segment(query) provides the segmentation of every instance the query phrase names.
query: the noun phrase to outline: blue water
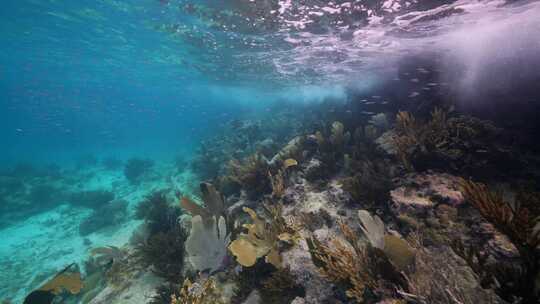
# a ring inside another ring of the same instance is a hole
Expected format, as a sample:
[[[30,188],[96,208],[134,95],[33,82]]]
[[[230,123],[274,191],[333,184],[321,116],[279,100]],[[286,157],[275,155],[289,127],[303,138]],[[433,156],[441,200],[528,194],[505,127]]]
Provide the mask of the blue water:
[[[184,61],[189,61],[180,43],[153,28],[162,22],[163,6],[157,1],[4,1],[1,9],[0,93],[1,111],[0,126],[3,149],[0,153],[0,160],[5,163],[27,160],[51,162],[64,162],[83,154],[114,155],[120,157],[139,155],[169,157],[190,151],[200,138],[210,133],[226,121],[241,115],[244,110],[237,103],[264,102],[256,93],[228,86],[224,87],[212,82],[211,75],[203,75]]]

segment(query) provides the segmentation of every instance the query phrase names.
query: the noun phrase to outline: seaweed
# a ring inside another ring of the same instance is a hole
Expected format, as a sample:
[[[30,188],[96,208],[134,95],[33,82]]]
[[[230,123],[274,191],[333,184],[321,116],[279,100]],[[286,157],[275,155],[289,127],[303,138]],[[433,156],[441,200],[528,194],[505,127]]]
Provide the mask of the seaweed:
[[[151,271],[158,276],[163,278],[169,282],[177,282],[183,279],[183,274],[185,250],[184,245],[187,238],[187,234],[182,226],[178,225],[173,229],[163,232],[159,232],[150,236],[146,242],[137,245],[135,248],[134,256],[143,267],[151,267]]]
[[[170,304],[173,297],[177,298],[181,296],[180,293],[180,287],[176,284],[167,282],[160,285],[155,288],[155,293],[149,300],[148,304]]]
[[[167,196],[168,190],[157,190],[146,196],[143,201],[138,204],[135,213],[135,218],[144,220],[148,228],[148,230],[151,235],[161,232],[166,232],[173,229],[178,225],[177,221],[180,215],[182,215],[182,211],[179,207],[173,206],[168,203]]]

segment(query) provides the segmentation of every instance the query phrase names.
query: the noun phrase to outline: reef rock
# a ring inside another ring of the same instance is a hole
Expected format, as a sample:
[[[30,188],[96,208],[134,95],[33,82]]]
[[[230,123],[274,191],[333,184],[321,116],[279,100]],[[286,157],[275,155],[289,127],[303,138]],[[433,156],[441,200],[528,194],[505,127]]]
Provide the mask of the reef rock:
[[[302,299],[296,298],[294,303],[310,303],[314,304],[319,303],[326,303],[326,299],[331,299],[333,295],[333,291],[331,285],[319,272],[313,263],[306,241],[301,241],[296,247],[282,254],[283,264],[290,269],[291,274],[296,278],[296,283],[297,283],[305,288],[305,297]]]
[[[310,181],[314,181],[320,179],[322,179],[325,175],[325,168],[322,162],[316,158],[312,158],[306,166],[304,171],[306,179]]]
[[[390,192],[393,208],[397,214],[412,212],[414,214],[418,214],[431,209],[437,204],[442,203],[455,207],[463,203],[464,199],[461,193],[457,189],[457,177],[449,174],[419,174],[408,177],[405,182],[407,185],[396,188]]]

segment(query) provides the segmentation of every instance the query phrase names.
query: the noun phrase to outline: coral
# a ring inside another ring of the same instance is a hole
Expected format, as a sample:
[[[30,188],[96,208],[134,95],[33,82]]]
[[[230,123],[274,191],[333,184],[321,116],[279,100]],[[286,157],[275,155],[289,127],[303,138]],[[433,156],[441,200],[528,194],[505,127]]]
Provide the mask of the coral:
[[[222,265],[223,260],[227,254],[227,246],[230,242],[230,238],[227,229],[226,219],[223,217],[224,211],[224,203],[223,198],[213,185],[206,183],[200,183],[202,198],[204,205],[197,204],[187,197],[182,197],[180,201],[181,206],[193,216],[191,222],[191,231],[186,242],[186,250],[188,254],[188,259],[193,268],[200,271],[208,269],[212,271],[219,269]]]
[[[461,303],[465,304],[484,303],[505,303],[500,299],[490,290],[484,290],[477,282],[472,271],[463,267],[457,257],[447,247],[426,249],[420,242],[413,245],[417,253],[414,266],[415,272],[409,276],[410,294],[400,293],[407,299],[414,303],[419,303],[423,304],[432,303],[452,304]]]
[[[376,289],[376,282],[374,274],[370,273],[369,262],[365,249],[359,245],[357,238],[351,239],[349,243],[335,238],[330,245],[324,245],[315,238],[308,239],[308,243],[314,264],[318,267],[321,274],[330,281],[340,285],[345,283],[349,286],[346,293],[349,298],[354,299],[359,303],[364,303],[364,293],[366,288]]]
[[[405,243],[398,241],[396,236],[385,235],[384,223],[376,216],[371,216],[366,210],[359,211],[359,217],[362,223],[362,229],[369,241],[367,246],[363,244],[356,234],[348,225],[341,222],[340,226],[344,239],[334,238],[330,244],[326,245],[315,238],[308,238],[308,244],[313,262],[327,279],[339,285],[345,284],[347,290],[346,295],[358,303],[374,301],[378,299],[393,298],[393,291],[398,287],[408,291],[408,284],[400,270],[411,263],[412,249]]]
[[[145,174],[147,174],[154,165],[153,161],[149,159],[145,159],[131,158],[126,163],[124,167],[124,175],[129,182],[133,185],[136,185],[140,183]]]
[[[269,172],[268,171],[268,176],[270,180],[272,189],[272,196],[278,199],[279,199],[284,195],[285,189],[286,188],[284,178],[284,174],[282,170],[280,170],[274,175],[273,175]]]
[[[449,117],[451,112],[436,108],[431,112],[431,119],[425,123],[417,121],[411,113],[401,112],[397,113],[395,131],[397,136],[393,138],[398,157],[406,168],[410,170],[444,166],[452,170],[477,168],[486,164],[486,150],[495,155],[498,150],[493,148],[493,137],[500,132],[489,122],[465,116],[459,116]]]
[[[188,197],[182,197],[180,200],[180,205],[193,216],[201,216],[203,220],[216,219],[223,215],[225,206],[223,198],[221,194],[217,191],[213,185],[209,183],[204,182],[200,184],[200,189],[204,205],[202,206],[196,203]]]
[[[230,178],[239,184],[246,192],[250,198],[256,198],[263,194],[271,193],[271,187],[270,180],[268,176],[269,167],[268,162],[265,157],[260,154],[256,153],[241,162],[235,159],[230,161],[229,166]]]
[[[262,281],[262,288],[260,288],[261,297],[264,303],[290,303],[295,298],[304,296],[305,292],[302,286],[298,285],[295,278],[288,268],[284,268],[273,271],[270,277]]]
[[[171,304],[225,304],[221,298],[220,293],[217,287],[214,279],[211,277],[206,279],[204,283],[200,284],[194,284],[188,279],[185,280],[181,289],[179,296],[173,295],[171,299]]]
[[[274,198],[281,199],[284,194],[286,186],[285,184],[285,180],[287,176],[288,171],[287,169],[298,165],[298,162],[294,159],[289,158],[283,161],[281,168],[277,170],[277,173],[273,175],[268,171],[268,177],[269,177],[272,189],[272,195]]]
[[[539,209],[537,203],[539,194],[521,191],[516,194],[513,202],[506,201],[502,192],[494,192],[489,190],[486,185],[468,180],[462,179],[458,182],[466,201],[470,202],[488,222],[492,223],[496,229],[505,234],[518,250],[520,258],[520,263],[518,271],[508,271],[494,275],[497,281],[505,283],[500,277],[502,274],[512,287],[505,291],[521,298],[523,303],[537,303],[540,297],[536,280],[540,275],[540,254],[537,249],[540,244],[540,238]],[[465,257],[474,270],[483,276],[484,267],[481,258],[471,250],[467,253],[462,246],[455,246],[457,253]],[[477,264],[472,263],[472,257],[476,257]],[[508,277],[508,273],[519,273]]]
[[[144,220],[150,234],[155,234],[159,232],[166,232],[176,227],[178,218],[182,213],[181,209],[168,203],[166,190],[159,190],[153,192],[145,197],[144,200],[137,205],[135,214],[135,218]]]
[[[516,195],[516,203],[512,205],[504,200],[503,193],[489,191],[487,187],[483,184],[461,179],[460,182],[461,189],[466,200],[472,204],[481,214],[486,220],[494,224],[496,228],[508,236],[513,243],[519,248],[524,247],[534,248],[540,245],[540,233],[534,229],[537,222],[536,218],[539,214],[533,214],[527,207],[527,201],[520,200],[527,195],[523,193]]]
[[[388,165],[383,162],[372,162],[367,160],[355,164],[352,172],[355,172],[353,176],[345,178],[341,181],[342,186],[345,191],[349,193],[354,201],[368,205],[376,205],[376,203],[384,203],[388,198],[388,194],[393,185],[392,178],[393,175]]]
[[[175,284],[171,283],[165,283],[158,286],[155,291],[155,295],[152,296],[149,301],[148,304],[170,304],[173,297],[177,299],[181,296],[180,293],[180,287]]]
[[[120,223],[126,219],[127,211],[127,201],[123,200],[115,200],[93,211],[91,215],[80,223],[79,228],[79,232],[81,236],[85,236],[100,229],[116,225]]]
[[[304,145],[307,139],[303,136],[297,136],[288,142],[269,162],[272,165],[276,164],[288,159],[303,160],[303,155]]]
[[[384,243],[385,229],[384,224],[380,218],[376,214],[375,216],[371,216],[368,211],[364,210],[358,210],[358,216],[361,222],[361,228],[365,235],[368,239],[371,245],[375,248],[384,249]]]
[[[191,225],[191,231],[185,245],[188,260],[194,269],[201,271],[209,269],[212,272],[220,268],[224,259],[227,255],[227,246],[230,242],[230,238],[228,234],[225,219],[221,216],[217,218],[212,217],[204,221],[201,215],[197,215],[192,218]]]
[[[385,233],[385,227],[383,222],[377,215],[371,216],[366,210],[359,210],[358,215],[361,222],[361,229],[366,236],[373,247],[382,250],[388,258],[398,269],[403,270],[410,266],[414,260],[415,253],[414,251],[405,240],[395,235]]]
[[[251,208],[243,207],[244,212],[248,213],[253,223],[242,225],[247,229],[247,233],[242,233],[230,244],[229,249],[237,259],[238,263],[246,267],[254,266],[258,258],[265,256],[265,261],[273,265],[277,268],[281,268],[281,259],[278,245],[280,241],[291,242],[295,240],[296,233],[285,221],[281,216],[281,208],[279,205],[276,207],[266,207],[271,216],[270,222],[268,222],[260,218]]]
[[[344,126],[341,122],[335,121],[331,126],[329,133],[325,136],[321,131],[317,131],[314,135],[318,146],[318,150],[321,158],[322,163],[324,164],[328,171],[332,172],[336,169],[338,164],[343,158],[346,146],[350,140],[351,136],[349,132],[344,132]]]
[[[241,186],[235,179],[230,176],[226,175],[224,176],[220,176],[214,180],[220,192],[225,196],[229,196],[240,193],[242,187]]]
[[[135,255],[139,263],[145,267],[151,266],[152,272],[170,282],[179,282],[183,277],[184,260],[185,250],[184,246],[186,242],[187,234],[181,226],[177,225],[175,229],[172,229],[165,232],[159,232],[150,236],[147,241],[135,247]]]
[[[390,126],[390,124],[385,113],[379,113],[370,117],[369,123],[378,129],[383,130],[383,131],[389,128]]]
[[[74,205],[83,207],[96,209],[101,207],[105,205],[115,199],[115,195],[111,192],[106,190],[91,190],[85,191],[71,193],[69,198],[69,202]]]

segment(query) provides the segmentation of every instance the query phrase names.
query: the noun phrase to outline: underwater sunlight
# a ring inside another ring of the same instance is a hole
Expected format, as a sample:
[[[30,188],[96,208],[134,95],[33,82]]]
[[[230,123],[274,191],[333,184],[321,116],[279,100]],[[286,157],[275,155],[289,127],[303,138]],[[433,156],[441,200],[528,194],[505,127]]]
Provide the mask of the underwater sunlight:
[[[540,38],[540,0],[161,0],[3,0],[0,17],[0,304],[359,304],[540,304]]]

